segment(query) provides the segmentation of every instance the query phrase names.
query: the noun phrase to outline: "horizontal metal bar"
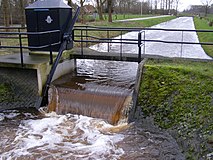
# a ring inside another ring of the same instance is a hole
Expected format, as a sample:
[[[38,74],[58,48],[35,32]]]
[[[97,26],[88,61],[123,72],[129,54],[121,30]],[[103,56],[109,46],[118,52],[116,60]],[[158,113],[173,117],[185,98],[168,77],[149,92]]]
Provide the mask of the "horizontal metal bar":
[[[100,39],[100,38],[93,36],[88,36],[84,35],[86,36],[82,35],[83,36],[79,35],[75,35],[75,37],[82,37],[86,38],[87,36],[87,38]]]
[[[74,30],[87,30],[96,31],[94,30],[100,31],[98,30],[105,31],[122,31],[120,30],[125,31],[134,31],[149,30],[155,30],[170,31],[178,31],[193,32],[213,32],[213,30],[200,30],[184,29],[171,29],[155,28],[127,28],[111,27],[103,27],[87,26],[76,26],[75,25]]]
[[[0,36],[0,38],[5,39],[19,39],[18,34],[17,37],[13,36],[8,36],[10,37],[4,36]],[[29,37],[22,37],[22,39],[27,39]]]
[[[0,44],[0,50],[2,48],[15,49],[20,49],[20,46],[1,46]],[[28,49],[28,47],[21,46],[23,47],[21,48]]]
[[[0,34],[7,35],[20,35],[18,34],[25,35],[40,35],[44,34],[55,33],[60,32],[60,30],[53,30],[51,31],[37,32],[0,32]]]
[[[45,48],[50,46],[50,45],[53,46],[60,44],[61,44],[61,42],[57,42],[57,43],[48,44],[48,45],[38,46],[28,46],[28,49],[40,49]]]
[[[134,28],[136,29],[122,28],[74,28],[74,32],[75,30],[78,31],[76,30],[81,31],[79,30],[87,31],[85,30],[90,31],[129,31],[127,32],[132,31],[139,31],[143,29],[139,28],[141,29],[138,29]]]
[[[25,46],[22,46],[23,49],[40,49],[45,48],[51,46],[49,45],[54,46],[60,44],[61,44],[61,42],[57,42],[57,43],[50,44],[41,46],[27,46],[29,47]],[[10,49],[11,48],[16,49],[20,49],[20,46],[0,46],[0,48],[6,48]]]
[[[0,29],[26,29],[26,27],[0,27]]]
[[[149,42],[153,42],[166,43],[182,44],[195,44],[208,45],[213,45],[213,42],[184,42],[170,41],[156,40],[149,40],[145,39],[147,40],[143,40],[141,41]]]
[[[99,40],[76,40],[73,42],[86,42],[99,43],[116,43],[129,44],[139,44],[135,42],[136,43],[132,42],[124,42],[126,41],[118,42],[107,41]]]
[[[140,41],[145,42],[151,42],[166,43],[181,44],[194,44],[199,45],[197,44],[204,45],[213,45],[213,42],[181,42],[171,41],[155,40],[146,40],[148,39],[144,40],[143,39]],[[84,41],[78,40],[73,40],[76,42],[87,42],[102,43],[116,43],[131,44],[137,44],[139,43],[129,42],[121,41],[115,42],[117,41],[110,41],[114,39],[100,39],[100,41],[94,40],[82,40]],[[126,41],[130,41],[130,39],[125,39]],[[116,39],[119,40],[121,39]],[[133,40],[136,41],[138,40]]]
[[[117,41],[115,40],[121,41],[121,39],[111,38],[100,38],[92,36],[87,36],[88,38],[91,38],[96,39],[102,41],[108,41],[106,40]],[[122,39],[122,41],[139,41],[136,39]],[[79,35],[75,35],[75,37],[85,37],[87,37],[86,36],[83,36]],[[75,41],[75,40],[74,39],[74,41]],[[113,42],[112,41],[112,43],[113,43]]]
[[[104,40],[105,42],[105,40],[116,41],[121,41],[121,39],[113,38],[100,38],[100,40]],[[129,42],[134,41],[132,42],[137,41],[138,43],[138,39],[122,39],[122,41],[131,41]],[[113,43],[112,41],[111,43]]]

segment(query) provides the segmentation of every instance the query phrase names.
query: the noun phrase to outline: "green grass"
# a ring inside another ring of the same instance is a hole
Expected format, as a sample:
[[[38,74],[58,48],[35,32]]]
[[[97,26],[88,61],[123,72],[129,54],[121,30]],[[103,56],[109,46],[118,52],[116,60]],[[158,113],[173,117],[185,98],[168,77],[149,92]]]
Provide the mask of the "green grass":
[[[195,28],[198,29],[204,29],[211,30],[213,31],[213,27],[210,27],[208,24],[208,20],[204,18],[201,19],[197,17],[194,18]],[[213,32],[212,33],[208,33],[202,32],[204,33],[198,32],[198,35],[200,42],[213,42]],[[213,45],[205,45],[201,46],[203,47],[205,51],[209,56],[213,57]],[[213,20],[213,16],[209,16],[211,17],[209,18]]]
[[[150,17],[155,16],[157,15],[152,15],[148,14],[150,15],[145,15],[131,14],[126,14],[128,15],[124,14],[113,14],[112,18],[114,19],[112,20],[121,20],[126,19],[139,18]]]
[[[157,24],[168,21],[177,17],[173,16],[170,16],[168,17],[164,17],[160,18],[150,19],[140,21],[136,21],[122,22],[117,22],[109,23],[106,21],[92,22],[86,24],[88,25],[97,26],[114,27],[142,27],[140,28],[145,27],[150,27]],[[78,23],[77,25],[79,25]]]
[[[149,17],[156,16],[158,15],[143,14],[144,15],[136,14],[112,14],[112,19],[115,20],[131,19],[134,18],[140,18]],[[94,20],[96,21],[100,21],[98,15],[95,20],[92,15],[88,15],[90,16],[84,16],[86,17],[86,21],[88,21],[90,19],[94,21]],[[106,22],[108,19],[108,14],[104,14],[103,16]],[[87,18],[90,17],[89,19]]]
[[[213,69],[213,62],[195,62],[180,60],[150,60],[146,63],[139,95],[139,103],[142,107],[142,111],[145,117],[148,116],[153,116],[157,124],[162,128],[174,131],[176,139],[183,148],[185,154],[188,159],[199,159],[207,154],[213,152],[208,149],[208,137],[212,137],[213,125]],[[201,139],[198,144],[194,142],[197,138]]]

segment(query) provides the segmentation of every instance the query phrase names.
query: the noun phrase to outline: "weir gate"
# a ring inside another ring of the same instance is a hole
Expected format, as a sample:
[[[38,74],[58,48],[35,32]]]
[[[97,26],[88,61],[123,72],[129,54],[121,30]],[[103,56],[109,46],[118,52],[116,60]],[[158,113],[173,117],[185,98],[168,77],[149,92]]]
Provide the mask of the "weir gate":
[[[7,29],[18,30],[18,32],[13,31],[11,32],[0,32],[1,38],[1,52],[6,52],[10,49],[18,49],[19,53],[5,55],[1,56],[0,62],[1,76],[1,83],[5,83],[10,80],[17,80],[9,77],[14,77],[20,73],[21,77],[19,81],[24,82],[18,87],[14,85],[16,92],[22,91],[18,89],[26,83],[28,87],[24,86],[22,90],[30,90],[25,94],[23,101],[28,100],[26,101],[32,100],[26,105],[29,107],[40,107],[48,104],[48,92],[51,85],[52,81],[74,70],[76,66],[76,59],[93,59],[104,60],[123,61],[138,62],[139,64],[132,99],[133,106],[132,110],[135,111],[135,109],[139,87],[144,61],[141,63],[144,58],[160,58],[159,56],[147,55],[145,50],[146,42],[165,43],[175,43],[182,45],[198,44],[207,45],[213,45],[213,42],[190,42],[182,41],[178,42],[172,41],[153,40],[146,39],[146,30],[162,30],[166,32],[174,31],[180,32],[183,37],[185,32],[213,32],[208,30],[179,30],[171,29],[149,28],[111,28],[87,26],[73,26],[79,13],[78,9],[67,32],[63,34],[63,38],[58,41],[51,42],[51,35],[61,31],[59,30],[55,30],[39,32],[25,32],[20,30],[25,28],[0,28],[1,31]],[[26,43],[26,38],[30,36],[31,38],[39,35],[48,35],[49,40],[41,45],[33,46],[32,44]],[[106,43],[108,52],[103,53],[89,49],[87,48],[94,43]],[[122,45],[135,44],[138,49],[138,54],[125,53],[122,49]],[[134,39],[129,39],[122,36],[125,32],[137,32],[138,36]],[[120,44],[119,52],[110,52],[110,47],[111,43]],[[10,40],[8,39],[18,39],[18,45],[5,45],[4,41]],[[65,51],[69,48],[66,46],[73,42],[80,47]],[[120,38],[110,38],[115,30],[120,32]],[[20,105],[17,100],[13,105],[8,107],[23,107],[27,104]],[[117,112],[110,122],[113,123],[118,121]],[[94,36],[96,31],[106,33],[102,36]],[[53,48],[55,45],[59,46],[58,53]],[[5,103],[1,101],[1,105],[7,106],[10,101]],[[50,108],[56,108],[52,102]],[[127,101],[120,99],[122,104]],[[111,98],[111,102],[117,99],[115,98]],[[41,48],[46,48],[44,53]],[[51,92],[53,98],[55,93]],[[78,96],[83,96],[80,92]],[[33,80],[28,79],[29,76]],[[88,99],[91,95],[87,95]],[[129,112],[128,108],[125,112]],[[28,94],[31,97],[28,99]],[[31,86],[30,80],[33,84]],[[54,100],[58,98],[55,96]],[[8,84],[12,84],[12,81]],[[54,91],[54,88],[50,89]],[[34,75],[36,78],[33,79]]]

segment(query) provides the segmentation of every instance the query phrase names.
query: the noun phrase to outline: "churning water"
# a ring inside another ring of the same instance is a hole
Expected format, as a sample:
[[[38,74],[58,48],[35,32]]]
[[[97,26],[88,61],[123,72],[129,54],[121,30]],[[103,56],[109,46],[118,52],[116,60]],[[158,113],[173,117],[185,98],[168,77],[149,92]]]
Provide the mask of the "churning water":
[[[9,159],[118,159],[124,154],[124,150],[116,144],[125,138],[124,134],[118,133],[123,128],[128,128],[128,125],[125,123],[115,126],[108,123],[117,123],[121,115],[120,111],[126,100],[131,95],[135,81],[135,78],[137,70],[137,63],[131,63],[127,62],[123,63],[106,61],[82,60],[77,60],[77,72],[66,75],[55,81],[51,89],[57,88],[57,95],[52,96],[53,101],[49,104],[57,105],[57,112],[65,115],[57,115],[55,112],[43,114],[35,111],[29,112],[30,110],[21,111],[19,110],[11,110],[0,113],[0,149],[0,159],[4,160]],[[102,118],[100,119],[83,116],[81,114]],[[58,102],[54,104],[54,101],[60,100],[60,107]],[[77,114],[70,114],[70,112],[75,113]],[[69,108],[75,108],[72,110]]]
[[[68,114],[64,115],[57,115],[53,113],[42,115],[36,112],[30,113],[23,111],[12,110],[0,114],[1,133],[0,134],[1,138],[0,145],[1,148],[0,153],[0,159],[4,160],[13,159],[23,160],[26,159],[70,159],[117,159],[124,153],[123,149],[117,146],[116,143],[124,139],[124,135],[117,133],[113,133],[112,131],[115,126],[113,126],[100,119],[95,119],[85,116]]]
[[[3,160],[49,160],[118,160],[142,160],[153,159],[168,160],[175,159],[182,160],[184,157],[179,150],[178,146],[171,136],[165,133],[153,125],[153,121],[148,119],[140,123],[132,124],[125,124],[114,126],[107,123],[103,120],[79,115],[68,114],[64,115],[56,115],[55,113],[43,114],[39,112],[31,110],[11,110],[0,113],[0,159]]]

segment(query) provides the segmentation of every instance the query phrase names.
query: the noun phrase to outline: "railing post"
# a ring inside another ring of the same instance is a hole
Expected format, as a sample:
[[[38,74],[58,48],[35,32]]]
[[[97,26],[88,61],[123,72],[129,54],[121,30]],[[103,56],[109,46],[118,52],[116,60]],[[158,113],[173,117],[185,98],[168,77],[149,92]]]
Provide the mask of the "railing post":
[[[86,26],[86,39],[87,43],[86,41],[86,47],[88,47],[88,29],[87,31],[88,26]]]
[[[81,28],[81,54],[83,57],[83,36],[82,38],[83,34],[82,36],[83,32],[82,34],[83,30]]]
[[[52,49],[52,44],[51,37],[51,33],[49,31],[49,42],[50,56],[50,64],[53,64],[53,60]]]
[[[138,63],[142,62],[141,61],[141,32],[139,32],[138,35]]]
[[[145,54],[145,37],[146,39],[145,34],[145,29],[144,31],[144,35],[143,39],[144,37],[143,41],[144,45],[143,43],[143,54]]]
[[[121,38],[120,42],[121,40],[120,49],[120,60],[122,60],[122,29],[121,31]]]
[[[23,53],[22,42],[21,37],[22,39],[21,34],[19,29],[19,40],[20,50],[20,54],[21,58],[20,56],[21,60],[21,66],[23,67],[24,66],[23,59]]]
[[[183,37],[184,39],[183,34],[183,30],[182,32],[182,36],[181,43],[182,41],[181,46],[181,50],[180,57],[182,57],[183,51]]]
[[[107,30],[107,34],[108,44],[108,53],[110,49],[109,48],[109,44],[110,46],[109,41],[109,30]]]

